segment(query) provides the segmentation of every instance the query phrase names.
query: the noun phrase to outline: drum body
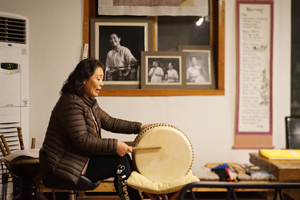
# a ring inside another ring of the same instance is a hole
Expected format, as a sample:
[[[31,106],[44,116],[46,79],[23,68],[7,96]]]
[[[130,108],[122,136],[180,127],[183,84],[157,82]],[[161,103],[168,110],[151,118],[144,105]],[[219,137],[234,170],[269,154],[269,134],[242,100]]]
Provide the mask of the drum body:
[[[141,132],[136,138],[132,146],[138,147],[157,146],[161,146],[161,149],[142,150],[134,151],[132,154],[133,162],[136,168],[142,175],[151,180],[155,182],[166,183],[174,180],[187,174],[191,167],[193,162],[193,150],[190,142],[186,135],[174,126],[166,124],[154,124]]]

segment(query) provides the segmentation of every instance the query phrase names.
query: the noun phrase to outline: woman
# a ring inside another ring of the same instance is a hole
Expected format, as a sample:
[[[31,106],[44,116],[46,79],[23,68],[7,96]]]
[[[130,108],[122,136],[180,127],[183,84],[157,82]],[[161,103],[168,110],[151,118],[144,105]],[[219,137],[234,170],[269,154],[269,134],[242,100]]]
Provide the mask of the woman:
[[[114,183],[117,191],[121,199],[141,199],[138,191],[126,185],[126,179],[130,176],[132,169],[130,157],[127,154],[133,151],[126,143],[110,138],[101,138],[101,128],[111,132],[131,134],[132,133],[138,133],[149,125],[143,125],[140,123],[127,121],[111,117],[100,108],[95,98],[99,93],[103,86],[103,66],[100,61],[93,59],[85,59],[80,62],[69,76],[61,90],[61,95],[52,112],[44,141],[43,148],[49,160],[49,165],[52,169],[54,174],[76,183],[81,175],[83,175],[94,181],[102,180],[111,177],[115,177]]]
[[[193,57],[190,57],[191,66],[187,69],[186,73],[187,77],[187,82],[202,83],[208,82],[208,73],[206,69],[203,65],[198,66],[198,61],[196,57],[195,56],[191,56]]]
[[[178,77],[179,79],[178,72],[174,69],[174,65],[171,61],[169,64],[168,62],[168,66],[169,70],[168,70],[166,75],[165,78],[167,81],[167,82],[171,83],[169,82],[178,82]]]

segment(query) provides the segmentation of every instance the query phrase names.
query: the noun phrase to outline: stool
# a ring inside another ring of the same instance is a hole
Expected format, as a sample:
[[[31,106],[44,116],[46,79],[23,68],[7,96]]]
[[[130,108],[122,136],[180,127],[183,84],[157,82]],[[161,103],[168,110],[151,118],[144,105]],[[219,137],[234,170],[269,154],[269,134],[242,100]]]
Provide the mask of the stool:
[[[39,154],[39,160],[40,164],[42,181],[44,186],[53,190],[53,200],[55,200],[55,189],[70,190],[69,196],[69,200],[76,200],[76,191],[81,190],[93,190],[99,186],[100,182],[101,181],[95,182],[94,182],[84,176],[80,176],[78,183],[76,184],[70,181],[64,179],[53,174],[52,170],[51,170],[47,164],[48,162],[46,153],[43,150],[43,148],[41,148]]]

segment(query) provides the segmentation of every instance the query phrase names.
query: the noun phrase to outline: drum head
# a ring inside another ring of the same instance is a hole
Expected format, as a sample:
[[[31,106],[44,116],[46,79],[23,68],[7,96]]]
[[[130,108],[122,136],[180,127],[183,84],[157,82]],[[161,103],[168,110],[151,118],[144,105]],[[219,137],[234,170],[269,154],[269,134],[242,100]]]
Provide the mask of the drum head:
[[[192,165],[193,159],[193,150],[190,142],[186,135],[174,126],[166,124],[156,124],[149,127],[140,133],[136,138],[132,146],[140,147],[153,146],[161,146],[163,149],[142,150],[138,150],[134,151],[132,155],[134,164],[137,170],[144,176],[152,181],[164,183],[172,181],[187,174]]]

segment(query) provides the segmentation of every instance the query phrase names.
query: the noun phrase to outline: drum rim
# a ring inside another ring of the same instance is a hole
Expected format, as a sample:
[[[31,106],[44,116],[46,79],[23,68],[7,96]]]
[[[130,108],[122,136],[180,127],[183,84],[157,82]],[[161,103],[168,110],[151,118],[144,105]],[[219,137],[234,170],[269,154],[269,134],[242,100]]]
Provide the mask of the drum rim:
[[[138,134],[133,142],[132,146],[135,147],[137,142],[143,134],[149,130],[157,127],[164,126],[170,127],[175,129],[182,133],[186,138],[190,145],[192,152],[192,156],[190,165],[185,175],[190,171],[194,161],[194,150],[190,140],[189,139],[185,133],[184,133],[178,128],[173,125],[165,123],[156,123],[154,124],[149,126],[142,131]],[[135,156],[135,152],[133,152],[132,155],[132,162],[135,170],[138,171],[136,164],[134,160]]]

